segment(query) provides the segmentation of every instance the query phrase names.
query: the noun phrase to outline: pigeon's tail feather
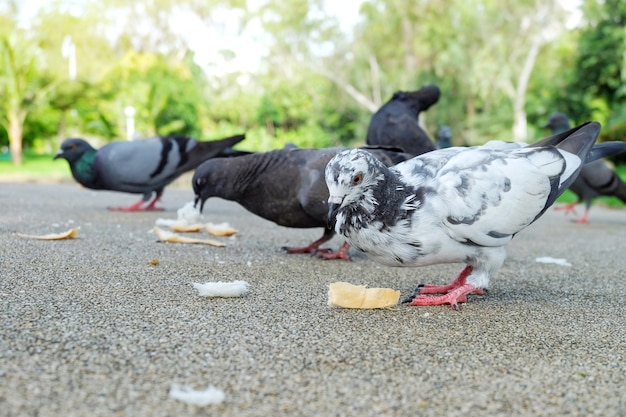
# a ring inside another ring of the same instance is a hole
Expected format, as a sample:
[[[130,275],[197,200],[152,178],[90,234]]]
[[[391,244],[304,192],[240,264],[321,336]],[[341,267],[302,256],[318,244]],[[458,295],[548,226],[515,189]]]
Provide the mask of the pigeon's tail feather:
[[[425,111],[439,101],[440,95],[440,90],[436,85],[432,84],[423,87],[418,90],[410,92],[401,91],[397,92],[393,95],[392,100],[398,100],[409,104],[418,112]]]
[[[415,94],[420,104],[420,110],[424,111],[426,110],[438,102],[441,92],[437,85],[431,84],[423,87],[415,92]]]
[[[585,163],[589,163],[602,158],[611,157],[622,153],[626,151],[626,142],[613,141],[611,142],[606,142],[594,145],[588,155]]]
[[[231,148],[246,138],[246,135],[240,135],[230,136],[223,139],[213,140],[198,142],[198,149],[209,152],[212,150],[213,152],[217,151],[221,151],[225,149]]]
[[[600,126],[597,122],[587,122],[580,125],[557,134],[548,137],[532,144],[531,147],[556,146],[557,146],[576,132],[586,127],[591,124],[598,124],[598,134]]]
[[[201,162],[210,158],[214,158],[220,156],[237,156],[237,153],[232,150],[231,148],[246,138],[246,135],[235,135],[223,139],[198,142],[196,144],[192,151]]]
[[[588,122],[562,133],[540,141],[545,146],[554,146],[565,160],[565,169],[554,183],[543,210],[539,213],[535,219],[539,218],[554,202],[578,177],[584,165],[581,161],[586,161],[588,153],[590,152],[600,132],[600,124],[596,122]],[[537,142],[530,147],[537,147]]]
[[[600,132],[601,126],[598,122],[588,122],[566,132],[570,132],[561,142],[555,145],[557,149],[576,155],[582,160],[587,161],[587,157],[595,143]]]

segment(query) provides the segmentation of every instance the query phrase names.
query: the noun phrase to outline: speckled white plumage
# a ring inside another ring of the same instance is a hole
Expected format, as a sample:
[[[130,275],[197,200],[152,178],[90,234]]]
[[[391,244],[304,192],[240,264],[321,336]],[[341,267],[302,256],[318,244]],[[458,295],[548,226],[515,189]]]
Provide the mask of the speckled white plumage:
[[[541,144],[524,147],[499,144],[467,148],[451,148],[430,152],[390,168],[385,167],[363,150],[351,150],[340,153],[327,164],[326,179],[329,190],[330,217],[334,219],[336,232],[344,236],[351,246],[366,253],[371,258],[388,266],[421,266],[442,263],[463,263],[467,265],[465,276],[458,283],[464,290],[452,295],[447,294],[434,303],[435,297],[416,297],[428,305],[446,303],[456,306],[469,293],[487,288],[489,281],[501,267],[506,257],[506,246],[516,234],[535,221],[574,180],[594,143],[600,130],[598,123],[589,123],[557,137],[545,139]]]

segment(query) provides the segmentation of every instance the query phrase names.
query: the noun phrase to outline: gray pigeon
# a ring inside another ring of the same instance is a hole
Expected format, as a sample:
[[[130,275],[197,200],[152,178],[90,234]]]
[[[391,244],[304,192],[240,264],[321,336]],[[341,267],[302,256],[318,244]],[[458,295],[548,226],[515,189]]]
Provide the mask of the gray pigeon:
[[[162,210],[155,206],[167,185],[184,173],[193,169],[207,159],[218,156],[236,156],[246,152],[234,151],[231,147],[243,140],[246,135],[238,135],[219,140],[202,142],[187,137],[178,136],[158,137],[139,140],[111,142],[97,150],[84,140],[77,138],[66,139],[53,159],[63,158],[68,161],[72,174],[76,181],[87,188],[99,190],[108,190],[143,194],[143,199],[129,207],[109,208],[115,211],[139,211]],[[143,204],[149,201],[153,193],[157,193],[155,197],[146,207],[142,208]]]
[[[437,102],[440,96],[440,89],[435,85],[429,85],[413,92],[398,92],[373,115],[369,125],[366,140],[367,145],[386,146],[391,146],[403,149],[407,153],[417,156],[436,149],[433,142],[419,124],[418,118],[421,112],[425,111]]]
[[[439,149],[447,148],[452,146],[452,131],[450,127],[451,126],[443,125],[438,129],[436,136],[436,141],[438,150]]]
[[[327,249],[320,249],[320,246],[332,238],[336,232],[327,226],[326,220],[328,192],[324,179],[324,170],[328,161],[338,153],[347,148],[307,149],[291,147],[272,151],[233,158],[217,158],[206,161],[196,169],[192,182],[196,204],[200,202],[201,211],[207,198],[216,197],[237,202],[249,211],[279,225],[294,228],[325,228],[322,237],[309,245],[301,248],[293,247],[283,247],[288,253],[314,253],[325,259],[348,259],[348,245],[344,244],[338,252],[334,253]],[[406,160],[410,155],[390,149],[369,148],[369,150],[387,166]]]
[[[584,166],[579,176],[572,184],[569,189],[577,195],[577,202],[561,205],[555,208],[558,210],[564,210],[566,214],[574,211],[574,206],[582,202],[585,202],[585,211],[582,217],[574,222],[579,223],[588,223],[588,215],[593,199],[602,196],[614,196],[626,203],[626,185],[604,160],[598,160]],[[570,129],[570,122],[565,114],[559,112],[551,114],[548,121],[544,127],[551,129],[552,134],[560,133],[566,130]]]
[[[458,277],[446,286],[419,286],[411,305],[430,305],[449,304],[456,309],[469,293],[481,293],[487,288],[490,278],[498,272],[506,258],[506,246],[516,234],[539,218],[564,190],[568,188],[578,175],[584,163],[613,152],[616,148],[600,146],[591,152],[600,131],[599,123],[590,122],[527,147],[500,147],[496,146],[456,147],[432,151],[389,168],[361,150],[342,151],[327,164],[325,177],[329,190],[329,223],[334,224],[335,231],[346,239],[351,246],[379,262],[391,266],[422,266],[443,263],[465,263],[465,267]],[[617,152],[625,150],[624,146],[617,146]],[[440,296],[428,296],[422,294],[445,294]]]

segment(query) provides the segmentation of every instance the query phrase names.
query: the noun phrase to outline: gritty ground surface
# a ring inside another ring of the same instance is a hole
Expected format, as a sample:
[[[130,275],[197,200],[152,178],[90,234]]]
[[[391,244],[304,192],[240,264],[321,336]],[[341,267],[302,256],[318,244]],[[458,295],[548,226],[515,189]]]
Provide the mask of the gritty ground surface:
[[[461,268],[460,264],[401,269],[382,267],[355,253],[352,262],[321,261],[307,255],[286,255],[278,249],[284,245],[302,245],[320,236],[321,230],[289,230],[254,216],[229,201],[209,200],[205,212],[206,221],[227,222],[241,232],[232,238],[223,238],[226,248],[157,243],[151,229],[158,217],[176,218],[176,209],[194,197],[189,189],[166,189],[162,213],[123,213],[106,211],[107,205],[130,205],[137,196],[86,190],[72,184],[55,185],[0,183],[0,416],[8,416],[374,416],[590,416],[626,416],[626,315],[623,308],[626,295],[626,211],[593,207],[588,226],[572,224],[562,213],[552,211],[516,237],[509,247],[509,257],[487,296],[472,296],[459,313],[447,307],[410,307],[403,305],[384,310],[351,310],[327,307],[327,284],[340,281],[399,289],[406,296],[421,282],[448,283]],[[202,408],[167,398],[172,383],[202,389],[212,384],[226,393],[224,403]],[[247,280],[251,290],[244,298],[216,299],[199,297],[191,282]],[[15,232],[41,234],[62,231],[79,226],[77,239],[62,241],[38,241],[16,236]],[[535,262],[539,256],[568,259],[572,267]],[[329,244],[336,249],[341,243],[336,237]]]

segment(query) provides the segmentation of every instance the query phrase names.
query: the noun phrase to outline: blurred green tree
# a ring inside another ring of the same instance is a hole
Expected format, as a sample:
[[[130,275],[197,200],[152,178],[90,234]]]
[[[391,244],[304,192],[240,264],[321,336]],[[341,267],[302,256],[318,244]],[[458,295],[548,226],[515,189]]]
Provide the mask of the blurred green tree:
[[[38,58],[38,45],[24,30],[15,28],[6,32],[0,32],[0,98],[0,124],[6,129],[10,148],[11,158],[14,164],[18,165],[22,164],[22,156],[24,124],[27,116],[32,109],[45,100],[55,84],[54,79],[48,76],[42,71]]]
[[[588,23],[580,35],[576,66],[576,78],[572,87],[579,91],[584,91],[587,99],[586,103],[590,117],[598,120],[608,127],[618,123],[624,123],[626,116],[626,2],[618,0],[606,0],[601,2],[590,0],[585,3],[585,13]]]

